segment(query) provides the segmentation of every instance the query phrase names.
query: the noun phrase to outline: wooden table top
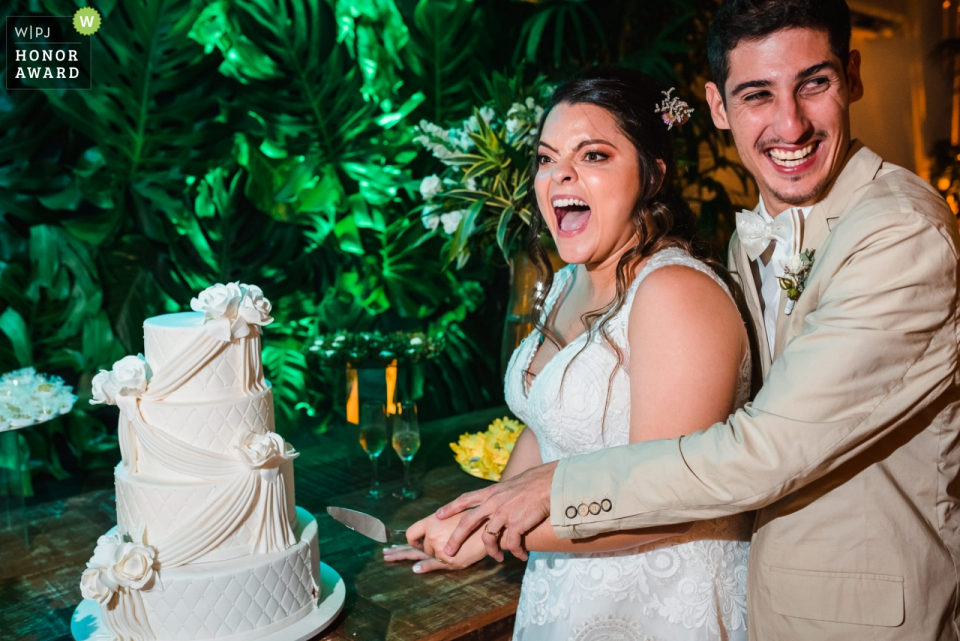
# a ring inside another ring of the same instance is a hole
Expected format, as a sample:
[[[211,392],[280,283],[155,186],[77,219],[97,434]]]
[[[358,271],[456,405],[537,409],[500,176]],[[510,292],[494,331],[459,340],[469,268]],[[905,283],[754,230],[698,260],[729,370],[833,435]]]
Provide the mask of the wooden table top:
[[[370,480],[370,463],[358,444],[356,426],[333,426],[325,434],[290,437],[301,453],[295,464],[296,503],[318,517],[321,560],[335,569],[345,581],[347,590],[344,612],[317,640],[360,640],[383,641],[509,639],[525,564],[511,557],[501,565],[488,559],[466,570],[415,575],[410,563],[390,564],[382,562],[382,544],[369,540],[332,520],[325,511],[330,504],[373,513],[393,528],[403,528],[461,494],[488,484],[459,471],[448,444],[462,432],[482,430],[493,419],[509,413],[501,407],[421,425],[422,446],[413,463],[413,477],[424,494],[413,502],[390,497],[377,501],[365,497]],[[35,641],[68,641],[70,618],[80,600],[79,579],[98,538],[117,522],[113,489],[97,489],[27,507],[30,539],[29,548],[8,531],[0,530],[0,640]],[[381,479],[388,494],[400,489],[402,466],[389,447],[380,457]]]

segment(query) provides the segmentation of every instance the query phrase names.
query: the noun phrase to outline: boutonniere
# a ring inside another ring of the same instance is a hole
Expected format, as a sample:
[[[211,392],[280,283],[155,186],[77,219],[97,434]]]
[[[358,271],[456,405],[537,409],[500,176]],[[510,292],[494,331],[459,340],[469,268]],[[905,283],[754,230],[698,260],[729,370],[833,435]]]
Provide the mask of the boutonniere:
[[[784,275],[778,278],[780,286],[786,293],[788,298],[784,311],[787,315],[791,314],[796,302],[804,290],[806,281],[814,261],[815,250],[808,250],[791,256],[783,265]]]

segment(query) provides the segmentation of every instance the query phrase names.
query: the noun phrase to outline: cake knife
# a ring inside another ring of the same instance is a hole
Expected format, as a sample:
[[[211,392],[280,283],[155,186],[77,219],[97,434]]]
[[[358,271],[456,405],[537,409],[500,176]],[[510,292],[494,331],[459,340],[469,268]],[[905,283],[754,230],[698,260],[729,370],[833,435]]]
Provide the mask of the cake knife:
[[[385,544],[392,536],[403,534],[406,530],[392,530],[386,527],[382,521],[370,515],[350,509],[330,506],[327,510],[331,517],[340,522],[347,527],[367,537]]]

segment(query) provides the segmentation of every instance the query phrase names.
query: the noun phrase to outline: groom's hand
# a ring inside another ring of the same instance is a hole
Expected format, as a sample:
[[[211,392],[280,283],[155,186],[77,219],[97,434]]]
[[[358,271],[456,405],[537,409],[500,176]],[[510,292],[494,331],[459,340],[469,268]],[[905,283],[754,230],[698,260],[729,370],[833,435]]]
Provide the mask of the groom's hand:
[[[465,515],[451,535],[444,549],[444,553],[449,556],[455,555],[469,535],[479,526],[483,527],[482,540],[488,555],[502,562],[504,549],[524,560],[528,557],[522,545],[522,537],[549,517],[551,485],[556,461],[530,469],[512,479],[481,490],[461,495],[458,499],[438,510],[436,514],[439,519],[449,518],[471,507],[476,507]]]

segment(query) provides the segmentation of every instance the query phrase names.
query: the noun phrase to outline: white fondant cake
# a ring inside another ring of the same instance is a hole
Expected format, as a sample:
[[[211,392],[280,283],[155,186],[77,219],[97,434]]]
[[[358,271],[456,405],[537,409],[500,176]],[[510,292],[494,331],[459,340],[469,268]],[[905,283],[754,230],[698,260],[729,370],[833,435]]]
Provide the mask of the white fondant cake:
[[[126,641],[211,639],[245,641],[273,634],[311,614],[318,607],[319,563],[316,522],[310,514],[295,507],[292,460],[298,454],[274,432],[272,389],[263,376],[260,352],[260,328],[272,321],[270,304],[257,287],[233,283],[209,288],[191,302],[194,312],[165,315],[145,320],[145,355],[126,357],[93,378],[93,403],[102,402],[120,405],[119,431],[122,459],[115,472],[118,526],[100,539],[81,579],[82,596],[100,603],[102,623],[110,637]]]

